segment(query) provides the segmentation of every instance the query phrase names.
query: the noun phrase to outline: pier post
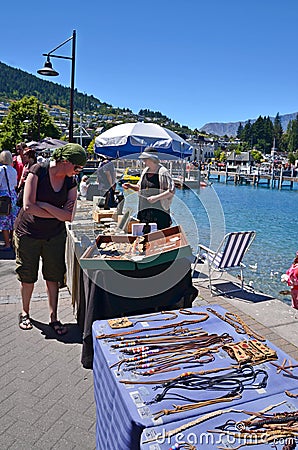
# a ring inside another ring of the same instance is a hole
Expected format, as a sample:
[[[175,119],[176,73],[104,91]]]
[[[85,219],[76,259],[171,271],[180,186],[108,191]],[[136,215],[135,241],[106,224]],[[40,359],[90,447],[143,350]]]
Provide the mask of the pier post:
[[[183,161],[182,166],[182,176],[183,184],[185,183],[186,175],[186,163],[187,162]]]
[[[276,187],[273,185],[275,184],[274,181],[275,183],[274,176],[274,169],[272,166],[271,179],[271,188],[272,188]]]
[[[283,176],[283,172],[281,168],[280,171],[279,184],[278,188],[279,186],[279,189],[282,189]]]

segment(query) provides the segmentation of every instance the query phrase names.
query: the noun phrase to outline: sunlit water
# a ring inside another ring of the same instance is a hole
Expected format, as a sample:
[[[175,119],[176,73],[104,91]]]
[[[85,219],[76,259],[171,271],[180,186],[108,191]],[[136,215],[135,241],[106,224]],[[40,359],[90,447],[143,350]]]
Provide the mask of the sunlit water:
[[[298,186],[294,184],[294,189],[284,188],[280,190],[262,186],[238,185],[215,182],[212,185],[200,190],[177,190],[171,209],[171,213],[175,224],[182,225],[194,253],[196,253],[199,242],[213,249],[217,248],[225,233],[233,231],[245,231],[252,230],[256,231],[256,237],[249,250],[244,257],[245,269],[245,282],[250,284],[257,290],[280,299],[290,305],[290,295],[282,295],[279,291],[288,291],[288,286],[280,281],[281,274],[285,272],[291,264],[298,249]],[[126,200],[125,205],[130,208],[132,215],[137,213],[137,194],[130,192],[131,196],[125,193]]]
[[[290,297],[279,293],[283,290],[288,290],[288,286],[280,281],[281,274],[285,272],[290,265],[298,248],[298,190],[295,184],[293,191],[286,187],[281,190],[264,187],[255,187],[248,185],[241,185],[227,184],[215,182],[211,186],[199,191],[185,190],[177,190],[172,210],[175,222],[182,224],[194,250],[198,241],[215,249],[218,245],[225,232],[255,230],[256,238],[243,260],[247,267],[245,271],[245,281],[249,283],[256,289],[280,299],[290,305]],[[196,231],[194,223],[198,226]],[[187,215],[185,208],[189,210]]]

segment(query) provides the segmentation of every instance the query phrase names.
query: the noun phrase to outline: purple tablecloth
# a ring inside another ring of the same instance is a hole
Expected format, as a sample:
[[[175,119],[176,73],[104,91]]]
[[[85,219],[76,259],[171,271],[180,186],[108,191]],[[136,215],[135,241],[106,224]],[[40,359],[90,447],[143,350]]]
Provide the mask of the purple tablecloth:
[[[268,374],[268,383],[266,387],[261,389],[245,389],[240,398],[235,399],[228,403],[219,403],[188,411],[163,416],[155,421],[154,414],[163,409],[173,409],[173,404],[184,404],[188,402],[177,400],[166,400],[148,405],[146,402],[151,401],[159,391],[154,389],[154,385],[137,384],[131,385],[125,385],[119,382],[120,379],[128,379],[133,375],[129,372],[118,371],[116,367],[109,369],[111,365],[120,360],[121,356],[118,351],[111,348],[107,340],[96,339],[96,335],[114,333],[106,321],[96,321],[93,325],[94,352],[94,362],[93,366],[97,421],[96,432],[97,449],[113,450],[117,448],[131,450],[140,448],[141,436],[144,429],[163,426],[167,428],[174,423],[190,419],[206,413],[220,409],[234,407],[238,409],[245,408],[246,403],[260,400],[263,405],[271,403],[271,397],[281,393],[286,389],[294,391],[298,384],[296,379],[283,377],[282,374],[277,374],[276,368],[268,362],[254,367],[265,370]],[[227,333],[233,337],[235,342],[249,338],[244,334],[240,335],[236,333],[233,327],[210,313],[208,320],[197,325],[207,332],[220,334]],[[215,356],[215,361],[188,370],[196,371],[229,366],[235,362],[221,349]],[[198,401],[220,397],[225,392],[203,391],[192,391],[192,395]],[[181,370],[148,377],[131,378],[141,380],[147,379],[156,380],[175,377],[184,372],[185,368]],[[277,352],[278,358],[277,362],[281,364],[284,358],[290,359],[285,353],[267,341],[266,344]],[[177,311],[178,317],[173,321],[192,320],[197,316],[184,316]],[[217,305],[211,305],[212,308],[223,314],[227,311]],[[191,312],[206,312],[206,307],[192,308]],[[147,322],[149,336],[150,328],[163,322]],[[136,324],[135,327],[141,329],[146,326],[146,322]],[[156,449],[149,446],[148,450]],[[194,328],[195,324],[188,327]],[[101,446],[104,441],[106,446]]]

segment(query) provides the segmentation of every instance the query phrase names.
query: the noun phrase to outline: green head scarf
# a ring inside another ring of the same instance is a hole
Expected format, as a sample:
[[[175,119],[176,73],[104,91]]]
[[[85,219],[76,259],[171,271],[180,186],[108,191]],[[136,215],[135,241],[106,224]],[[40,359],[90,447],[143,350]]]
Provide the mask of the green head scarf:
[[[87,160],[87,156],[85,151],[81,145],[73,143],[69,143],[64,146],[56,149],[55,149],[52,155],[52,159],[56,160],[57,161],[65,160],[70,162],[75,165],[84,166],[85,166]]]

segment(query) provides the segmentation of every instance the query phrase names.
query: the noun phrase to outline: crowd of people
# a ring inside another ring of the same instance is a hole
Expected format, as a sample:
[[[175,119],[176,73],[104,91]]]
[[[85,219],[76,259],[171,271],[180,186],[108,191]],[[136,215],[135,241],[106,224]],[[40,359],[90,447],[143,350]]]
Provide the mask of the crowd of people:
[[[84,167],[88,157],[82,146],[70,143],[54,151],[50,160],[37,158],[35,152],[22,143],[16,146],[16,153],[13,157],[12,152],[4,150],[0,154],[0,196],[9,196],[11,200],[11,211],[6,215],[0,216],[0,226],[5,244],[0,251],[14,251],[16,259],[16,273],[21,285],[22,309],[18,318],[19,327],[23,330],[29,330],[33,327],[30,315],[30,305],[35,283],[38,279],[39,265],[40,259],[42,263],[42,272],[46,285],[49,307],[49,327],[59,336],[64,335],[69,330],[58,320],[58,300],[59,286],[63,285],[66,270],[65,261],[65,253],[66,233],[65,222],[73,219],[77,197],[77,176]]]
[[[9,150],[3,150],[0,154],[0,196],[7,195],[11,198],[11,209],[10,214],[4,216],[0,216],[0,229],[2,233],[4,241],[4,246],[0,248],[0,251],[11,251],[13,246],[12,239],[12,235],[15,221],[19,210],[22,206],[25,183],[27,177],[31,166],[37,162],[36,152],[32,149],[26,146],[27,145],[23,142],[16,144],[15,152],[14,156]],[[41,162],[40,157],[44,161],[43,157],[39,156],[39,162]]]

